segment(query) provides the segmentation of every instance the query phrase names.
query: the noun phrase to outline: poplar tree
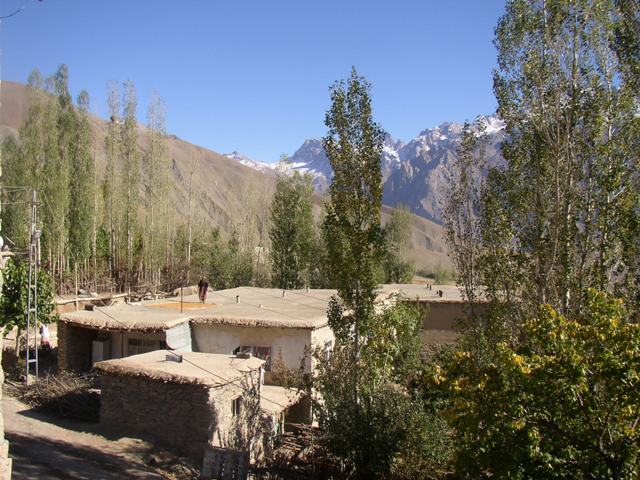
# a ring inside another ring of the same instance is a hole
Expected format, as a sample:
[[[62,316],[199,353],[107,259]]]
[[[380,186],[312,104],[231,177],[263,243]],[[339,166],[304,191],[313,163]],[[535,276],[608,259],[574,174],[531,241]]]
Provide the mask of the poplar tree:
[[[290,177],[282,175],[278,179],[275,192],[271,204],[271,228],[269,234],[271,242],[271,258],[273,283],[276,288],[291,289],[299,288],[309,284],[311,270],[313,267],[312,258],[315,234],[313,221],[312,204],[313,189],[310,175],[302,175],[297,171]]]
[[[145,190],[145,261],[154,285],[159,283],[160,271],[166,259],[166,239],[168,228],[168,215],[170,187],[169,181],[170,169],[170,161],[167,147],[165,121],[165,106],[161,98],[153,91],[147,112],[147,151],[144,157],[144,165],[146,173]]]
[[[329,132],[322,142],[334,174],[330,187],[323,230],[327,252],[327,261],[330,280],[337,289],[338,296],[332,299],[330,310],[329,323],[340,342],[355,342],[355,352],[360,349],[360,339],[366,337],[370,329],[370,322],[374,312],[375,292],[377,285],[376,273],[382,256],[383,244],[380,223],[382,180],[380,160],[384,137],[382,128],[373,121],[368,82],[353,69],[350,78],[335,83],[331,89],[332,104],[324,119]],[[348,309],[351,313],[347,315],[341,314]]]
[[[122,106],[123,110],[123,124],[120,130],[123,162],[121,176],[121,186],[124,199],[123,228],[126,239],[125,249],[126,253],[126,268],[127,282],[131,284],[134,271],[134,243],[137,231],[138,223],[140,170],[139,152],[137,142],[137,125],[136,118],[137,100],[135,87],[132,81],[126,81],[123,86]]]
[[[401,385],[410,392],[409,380],[419,366],[419,332],[422,313],[400,303],[381,312],[376,311],[376,288],[384,246],[380,223],[382,188],[380,157],[384,136],[382,129],[373,121],[369,94],[370,86],[354,69],[349,79],[335,83],[331,90],[332,105],[325,118],[328,133],[323,142],[326,153],[334,172],[323,226],[329,275],[339,294],[330,300],[327,312],[330,326],[336,338],[336,344],[329,359],[324,352],[316,352],[317,372],[314,385],[321,397],[316,407],[326,447],[343,461],[351,478],[389,478],[398,464],[403,472],[412,470],[404,462],[413,457],[423,459],[433,452],[431,442],[425,432],[437,430],[433,418],[426,413],[421,400],[409,393],[400,393],[397,387]]]
[[[533,306],[547,302],[562,314],[579,315],[587,289],[612,290],[624,295],[631,305],[638,305],[637,216],[638,195],[636,149],[638,143],[637,90],[632,90],[626,62],[615,50],[615,30],[623,18],[614,1],[517,0],[509,2],[496,30],[498,69],[493,77],[499,116],[506,122],[507,139],[501,147],[506,166],[490,170],[482,210],[484,254],[480,267],[480,279],[495,307],[509,313],[507,330],[515,334]]]
[[[384,279],[385,283],[406,283],[410,282],[415,272],[415,265],[406,257],[406,251],[410,243],[411,237],[412,214],[408,208],[404,206],[399,206],[394,208],[389,221],[383,230],[383,234],[385,247],[385,252],[382,266],[384,270]]]
[[[109,245],[109,277],[115,276],[120,267],[119,256],[120,251],[119,236],[119,218],[121,214],[121,198],[118,179],[121,168],[121,122],[119,118],[120,112],[120,89],[117,82],[113,81],[108,84],[108,111],[110,119],[105,139],[106,159],[106,166],[105,175],[102,182],[102,187],[104,207],[104,216],[103,220],[104,230],[108,231]]]
[[[69,214],[69,239],[71,254],[71,261],[80,263],[79,268],[87,260],[92,252],[93,218],[95,214],[94,195],[95,184],[94,167],[92,152],[93,133],[89,121],[89,94],[83,89],[78,96],[77,103],[78,116],[77,121],[77,126],[72,138],[71,172],[69,189],[71,198]]]

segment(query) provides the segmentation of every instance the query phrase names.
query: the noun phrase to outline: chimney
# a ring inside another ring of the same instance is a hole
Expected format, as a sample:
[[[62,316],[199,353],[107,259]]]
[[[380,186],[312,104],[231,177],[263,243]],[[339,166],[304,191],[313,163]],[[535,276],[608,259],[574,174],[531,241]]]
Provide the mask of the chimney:
[[[171,353],[172,354],[167,354],[165,358],[166,361],[171,361],[179,363],[182,363],[183,357],[181,354],[177,354]]]

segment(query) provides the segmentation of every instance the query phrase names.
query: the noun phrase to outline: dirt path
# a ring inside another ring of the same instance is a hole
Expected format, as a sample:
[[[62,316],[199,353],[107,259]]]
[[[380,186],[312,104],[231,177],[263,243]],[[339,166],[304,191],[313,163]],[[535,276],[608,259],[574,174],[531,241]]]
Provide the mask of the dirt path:
[[[99,434],[99,425],[57,420],[49,415],[33,412],[24,404],[15,399],[6,396],[2,399],[4,418],[5,434],[10,443],[10,455],[13,460],[13,480],[32,479],[56,480],[77,479],[138,479],[151,480],[167,478],[150,471],[143,461],[152,447],[142,440],[123,438],[111,440]]]

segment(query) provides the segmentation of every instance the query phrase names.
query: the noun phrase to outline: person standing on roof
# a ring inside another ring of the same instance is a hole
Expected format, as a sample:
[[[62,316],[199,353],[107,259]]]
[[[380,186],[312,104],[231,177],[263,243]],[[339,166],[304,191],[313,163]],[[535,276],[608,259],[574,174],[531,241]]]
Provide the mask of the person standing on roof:
[[[199,298],[202,303],[205,303],[209,284],[205,277],[202,277],[199,282],[198,285],[198,292]]]

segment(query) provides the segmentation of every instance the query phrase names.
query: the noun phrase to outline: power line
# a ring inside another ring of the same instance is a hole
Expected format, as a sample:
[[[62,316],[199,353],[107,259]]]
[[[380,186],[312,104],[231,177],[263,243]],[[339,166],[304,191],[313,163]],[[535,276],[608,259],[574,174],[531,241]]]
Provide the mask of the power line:
[[[328,303],[328,300],[319,299],[310,295],[306,295],[290,290],[282,290],[288,293],[293,294],[302,295],[310,298],[324,303]],[[326,308],[319,307],[307,304],[301,304],[307,308],[314,309],[326,312]],[[253,287],[244,287],[250,289],[259,293],[262,293],[267,296],[278,299],[279,297],[276,295],[271,295],[265,292],[261,292]],[[292,302],[285,297],[287,296],[283,297],[282,296],[282,300],[288,303],[292,304]]]
[[[236,380],[227,379],[197,364],[187,359],[182,356],[182,360],[190,364],[219,379],[227,384],[235,384],[245,391],[247,393],[252,393],[243,386],[235,383]],[[94,306],[94,309],[96,309],[108,317],[112,319],[124,327],[128,330],[130,330],[127,324],[110,314],[106,312],[102,309],[100,307]],[[286,407],[266,397],[260,397],[280,407],[285,408]],[[180,355],[171,350],[166,350],[175,356],[180,357]]]
[[[298,320],[304,322],[308,320],[306,319],[280,311],[269,308],[264,306],[260,304],[256,305],[242,300],[241,304],[250,306],[261,310],[265,310],[270,311],[277,314],[286,316],[295,320]],[[227,299],[235,301],[236,299],[221,294],[214,290],[212,293]],[[243,287],[246,288],[252,288],[250,287]],[[273,297],[276,298],[278,297]]]
[[[171,350],[166,350],[170,353],[201,370],[219,379],[227,384],[232,384],[236,385],[242,389],[246,393],[253,393],[242,385],[235,383],[238,380],[233,380],[227,379],[199,365],[189,360],[182,355],[178,354]],[[260,398],[272,403],[282,408],[286,408],[286,406],[280,404],[266,397],[261,396]]]
[[[1,16],[0,15],[0,20],[8,19],[9,18],[15,15],[16,15],[25,9],[26,5],[26,4],[24,5],[15,11],[7,15]]]

